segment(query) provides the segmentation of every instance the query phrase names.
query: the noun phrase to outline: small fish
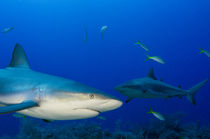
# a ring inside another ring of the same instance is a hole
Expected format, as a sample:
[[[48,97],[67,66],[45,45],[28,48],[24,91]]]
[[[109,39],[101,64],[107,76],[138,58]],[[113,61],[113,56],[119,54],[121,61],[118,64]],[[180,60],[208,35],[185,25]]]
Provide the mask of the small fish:
[[[210,57],[210,52],[199,47],[200,51],[200,54],[204,53],[205,54],[209,57]]]
[[[21,114],[15,113],[14,115],[13,113],[13,117],[18,118],[24,118],[25,120],[26,116]]]
[[[149,49],[143,44],[139,42],[141,41],[138,41],[134,44],[137,45],[138,45],[144,49],[144,50],[149,51]]]
[[[8,27],[10,28],[6,28],[1,31],[1,33],[7,33],[14,29],[14,27]]]
[[[103,41],[103,35],[106,30],[107,30],[108,26],[102,26],[100,32],[101,30],[101,38]]]
[[[101,116],[97,116],[98,119],[103,120],[105,121],[106,119],[106,117]]]
[[[87,29],[85,25],[84,27],[84,43],[88,42],[87,41]]]
[[[151,56],[147,55],[146,54],[147,58],[145,61],[147,61],[151,59],[159,63],[164,64],[165,64],[164,60],[157,56]]]
[[[162,116],[164,115],[159,114],[161,113],[155,112],[153,111],[151,107],[150,106],[150,111],[146,113],[152,114],[157,118],[162,121],[163,121],[166,119]]]

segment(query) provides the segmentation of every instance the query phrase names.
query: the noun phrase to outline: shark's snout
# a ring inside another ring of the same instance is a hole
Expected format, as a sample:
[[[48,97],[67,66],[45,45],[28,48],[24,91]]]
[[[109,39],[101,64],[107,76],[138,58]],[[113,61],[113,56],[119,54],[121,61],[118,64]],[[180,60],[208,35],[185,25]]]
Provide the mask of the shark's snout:
[[[92,106],[90,109],[100,112],[103,112],[113,110],[118,108],[123,105],[122,101],[115,99],[110,99],[108,100],[104,103],[102,103],[98,105]]]
[[[115,87],[114,90],[118,92],[123,92],[125,87],[123,86],[125,85],[119,85]]]
[[[124,93],[136,90],[138,91],[143,89],[142,85],[134,82],[133,81],[129,81],[125,83],[119,85],[114,88],[117,92]]]

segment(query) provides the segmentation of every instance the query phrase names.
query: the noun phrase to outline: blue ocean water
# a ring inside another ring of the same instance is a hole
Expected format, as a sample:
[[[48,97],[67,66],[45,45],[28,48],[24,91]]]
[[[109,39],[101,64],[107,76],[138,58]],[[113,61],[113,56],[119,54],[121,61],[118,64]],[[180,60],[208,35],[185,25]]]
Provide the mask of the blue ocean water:
[[[24,47],[31,65],[32,69],[45,73],[59,76],[75,80],[101,90],[115,96],[124,101],[126,97],[115,91],[113,88],[121,83],[131,79],[145,77],[150,67],[154,67],[155,73],[158,78],[163,78],[165,82],[175,86],[181,85],[186,90],[201,81],[209,77],[210,71],[210,65],[209,57],[203,54],[199,54],[198,46],[210,51],[210,1],[206,0],[181,0],[171,1],[163,0],[159,1],[153,0],[134,0],[130,1],[126,0],[28,0],[12,0],[6,1],[0,0],[0,30],[9,27],[14,27],[14,30],[5,34],[0,34],[0,67],[3,68],[9,64],[13,48],[16,43],[20,43]],[[147,114],[150,106],[162,114],[172,114],[178,112],[184,113],[185,122],[195,122],[199,121],[203,125],[210,125],[210,91],[210,86],[208,82],[196,95],[197,106],[193,106],[185,97],[183,99],[173,98],[167,100],[161,99],[136,99],[116,110],[102,114],[108,119],[104,123],[105,126],[112,126],[117,119],[134,123],[139,122],[145,123],[154,117]],[[19,125],[19,119],[13,117],[12,114],[0,115],[1,122],[0,127],[0,135],[14,135],[18,133]],[[144,44],[150,48],[149,55],[157,55],[164,59],[166,63],[162,64],[151,61],[146,61],[145,51],[141,48],[134,45],[137,40],[141,40]],[[105,25],[109,26],[101,40],[100,28]],[[87,42],[84,44],[85,27],[87,30]]]

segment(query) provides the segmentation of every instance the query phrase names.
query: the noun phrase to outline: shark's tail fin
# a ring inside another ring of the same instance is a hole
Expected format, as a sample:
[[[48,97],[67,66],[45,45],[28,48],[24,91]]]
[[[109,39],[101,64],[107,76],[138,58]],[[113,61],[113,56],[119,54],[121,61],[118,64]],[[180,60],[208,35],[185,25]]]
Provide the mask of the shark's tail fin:
[[[189,93],[187,95],[188,100],[193,104],[196,105],[196,102],[194,97],[198,90],[202,87],[208,82],[209,78],[197,84],[188,90]]]
[[[146,112],[150,114],[154,112],[151,107],[150,105],[149,110],[150,111]]]

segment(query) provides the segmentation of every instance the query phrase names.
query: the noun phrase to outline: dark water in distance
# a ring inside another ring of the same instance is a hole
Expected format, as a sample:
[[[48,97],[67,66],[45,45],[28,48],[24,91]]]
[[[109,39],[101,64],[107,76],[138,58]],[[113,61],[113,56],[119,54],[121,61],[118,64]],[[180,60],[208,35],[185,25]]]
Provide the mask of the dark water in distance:
[[[14,30],[5,34],[0,34],[0,67],[3,68],[7,66],[10,60],[13,48],[16,43],[20,43],[24,47],[31,65],[32,69],[42,72],[72,79],[104,91],[115,96],[124,101],[127,98],[112,89],[117,85],[125,81],[146,76],[150,67],[154,67],[157,78],[163,78],[165,82],[175,86],[180,85],[186,90],[201,81],[209,77],[210,71],[210,58],[203,54],[199,54],[198,46],[210,51],[210,1],[206,0],[175,0],[171,1],[165,0],[158,1],[154,0],[134,0],[130,1],[126,0],[8,0],[6,1],[0,0],[0,29],[14,26]],[[145,123],[154,117],[146,113],[151,105],[155,110],[163,114],[171,114],[182,111],[185,115],[185,122],[195,122],[200,121],[202,125],[210,125],[210,85],[208,82],[196,95],[197,106],[193,106],[185,97],[182,99],[174,98],[166,100],[160,99],[135,99],[128,104],[124,104],[121,108],[102,114],[108,119],[103,123],[109,127],[119,118],[133,123],[140,122]],[[19,119],[13,117],[12,114],[0,115],[0,135],[8,134],[13,135],[18,132],[19,124]],[[163,65],[152,61],[145,62],[146,57],[143,49],[134,45],[136,40],[140,40],[151,49],[149,54],[159,56],[167,62]],[[103,25],[107,25],[108,29],[104,34],[104,39],[101,41],[100,29]],[[87,42],[84,44],[84,25],[87,29]],[[66,123],[66,121],[60,121],[53,124]]]

